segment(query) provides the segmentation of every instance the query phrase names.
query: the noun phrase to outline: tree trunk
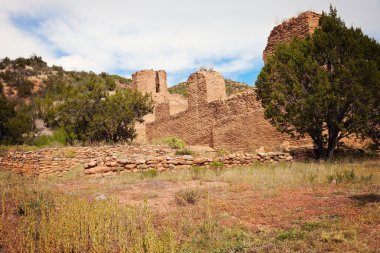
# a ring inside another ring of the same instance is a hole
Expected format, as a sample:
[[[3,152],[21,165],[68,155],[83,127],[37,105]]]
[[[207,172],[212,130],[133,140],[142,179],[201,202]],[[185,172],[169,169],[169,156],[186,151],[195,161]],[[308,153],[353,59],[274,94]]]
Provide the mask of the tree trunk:
[[[331,131],[329,134],[328,144],[327,148],[327,152],[325,154],[325,159],[327,160],[331,158],[332,158],[333,154],[338,142],[339,131],[335,130],[336,131]]]
[[[324,151],[323,140],[318,138],[319,139],[314,139],[314,144],[315,148],[314,150],[314,154],[316,158],[316,159],[320,160],[318,159],[324,158],[324,153],[325,153]]]

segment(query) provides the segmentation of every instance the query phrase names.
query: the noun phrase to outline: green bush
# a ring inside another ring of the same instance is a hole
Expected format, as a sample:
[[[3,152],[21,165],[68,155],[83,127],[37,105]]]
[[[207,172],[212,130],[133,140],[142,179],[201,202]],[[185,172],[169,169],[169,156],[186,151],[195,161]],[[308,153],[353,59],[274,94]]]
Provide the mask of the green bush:
[[[58,129],[54,131],[53,135],[44,135],[40,136],[35,139],[33,144],[38,147],[55,146],[63,146],[67,144],[70,138],[66,131],[62,128],[58,128]]]
[[[162,139],[162,142],[166,144],[170,147],[174,149],[184,149],[186,144],[185,143],[182,139],[175,137],[166,137]]]

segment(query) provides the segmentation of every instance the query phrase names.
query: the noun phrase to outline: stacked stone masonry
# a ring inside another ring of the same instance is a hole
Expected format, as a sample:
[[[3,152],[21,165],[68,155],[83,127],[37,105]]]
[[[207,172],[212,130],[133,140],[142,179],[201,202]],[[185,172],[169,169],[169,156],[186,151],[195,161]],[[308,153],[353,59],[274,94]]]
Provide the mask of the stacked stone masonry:
[[[273,54],[277,46],[281,43],[289,43],[295,38],[303,39],[308,35],[314,32],[314,30],[319,26],[319,20],[321,15],[311,11],[307,11],[302,13],[298,16],[290,19],[277,26],[272,30],[268,39],[267,45],[264,51],[263,56],[264,61],[266,61],[269,55]]]
[[[181,138],[189,145],[204,145],[219,149],[238,150],[254,150],[263,146],[266,150],[280,150],[284,143],[294,146],[310,145],[310,141],[306,139],[300,140],[293,139],[288,136],[277,131],[264,117],[264,110],[257,98],[255,91],[249,91],[236,94],[228,98],[209,102],[206,101],[207,94],[197,94],[198,98],[191,101],[189,97],[189,104],[193,104],[187,110],[174,115],[171,115],[167,118],[162,118],[146,124],[146,137],[148,141],[169,136],[173,136]],[[215,82],[217,74],[213,71],[203,71],[195,73],[189,77],[189,87],[198,85],[206,88],[196,90],[199,93],[208,93],[207,87],[210,83],[217,90],[224,90],[225,86],[224,82]],[[200,78],[199,82],[196,78]]]
[[[5,170],[11,170],[24,175],[32,175],[41,177],[54,176],[63,176],[68,172],[75,169],[84,167],[84,175],[105,175],[114,174],[122,172],[140,172],[145,170],[154,169],[160,171],[191,168],[191,166],[204,166],[209,167],[212,162],[217,161],[223,162],[225,166],[240,165],[245,165],[260,162],[274,163],[281,162],[289,162],[293,160],[290,154],[281,152],[259,153],[252,154],[248,153],[231,154],[215,158],[195,157],[189,155],[175,156],[173,150],[165,146],[145,146],[139,147],[126,145],[124,146],[113,146],[91,147],[52,148],[35,151],[24,152],[18,151],[9,153],[5,156],[0,158],[0,169]]]
[[[190,75],[187,81],[187,87],[188,101],[182,100],[177,96],[174,100],[174,96],[166,91],[160,90],[163,95],[157,95],[153,85],[159,81],[165,83],[162,87],[166,87],[166,81],[162,81],[165,75],[161,74],[159,79],[154,79],[156,71],[140,71],[133,75],[135,87],[143,92],[151,92],[155,105],[154,120],[149,115],[144,124],[138,126],[138,138],[144,143],[148,143],[154,140],[169,136],[173,136],[181,138],[191,145],[206,145],[217,149],[238,150],[253,150],[263,147],[267,150],[276,151],[285,148],[311,146],[312,142],[309,138],[301,139],[294,139],[277,131],[264,116],[264,111],[254,91],[244,92],[227,98],[224,77],[218,72],[207,70],[200,70]],[[263,54],[264,61],[271,54],[280,43],[288,43],[294,38],[304,38],[315,30],[319,24],[320,14],[308,11],[294,18],[289,19],[273,29],[270,34],[267,46]]]

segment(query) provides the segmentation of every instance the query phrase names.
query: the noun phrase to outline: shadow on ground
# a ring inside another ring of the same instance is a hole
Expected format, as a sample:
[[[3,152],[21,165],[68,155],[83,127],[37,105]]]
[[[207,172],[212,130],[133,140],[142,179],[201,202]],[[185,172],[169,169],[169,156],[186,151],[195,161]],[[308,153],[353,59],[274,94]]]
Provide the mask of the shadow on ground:
[[[380,202],[380,195],[376,194],[366,194],[362,195],[355,195],[348,197],[352,200],[357,202],[362,205],[365,205],[369,203],[375,203]]]

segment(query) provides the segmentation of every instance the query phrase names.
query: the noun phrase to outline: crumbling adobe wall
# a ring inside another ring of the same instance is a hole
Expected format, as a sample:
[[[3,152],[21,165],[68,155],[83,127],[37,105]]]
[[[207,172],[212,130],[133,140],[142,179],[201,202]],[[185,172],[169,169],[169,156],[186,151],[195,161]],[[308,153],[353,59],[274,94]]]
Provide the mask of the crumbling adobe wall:
[[[226,99],[206,102],[207,94],[198,94],[197,98],[192,101],[189,98],[189,109],[176,115],[172,115],[166,119],[158,120],[146,124],[146,136],[149,141],[168,136],[175,136],[183,139],[187,143],[191,145],[207,145],[215,148],[238,149],[252,150],[263,146],[269,150],[278,150],[284,142],[288,142],[293,145],[304,145],[308,141],[299,141],[292,139],[288,136],[280,133],[264,118],[264,111],[253,90],[234,95]],[[211,77],[217,76],[213,71],[191,74],[189,85],[195,85],[199,84],[202,88],[196,90],[200,93],[213,90],[207,89],[210,80],[215,80]],[[224,86],[224,82],[213,82],[212,85],[216,83],[221,86]],[[223,90],[220,86],[215,89]],[[199,83],[195,78],[199,78]]]
[[[321,15],[311,11],[307,11],[300,14],[299,16],[292,18],[273,28],[268,39],[267,45],[264,51],[263,56],[265,62],[270,54],[274,53],[276,46],[282,43],[287,43],[291,42],[295,38],[301,39],[314,32],[314,30],[318,27],[319,21]]]

